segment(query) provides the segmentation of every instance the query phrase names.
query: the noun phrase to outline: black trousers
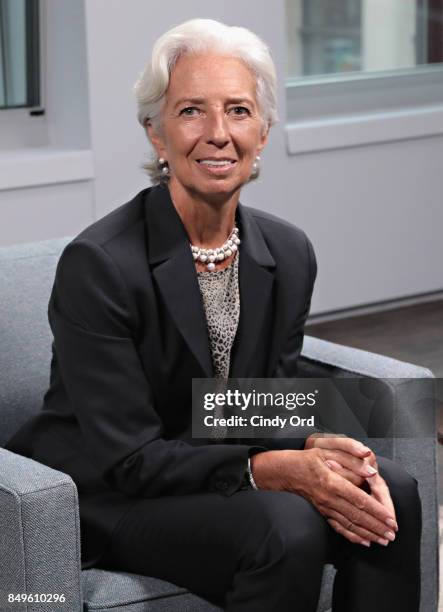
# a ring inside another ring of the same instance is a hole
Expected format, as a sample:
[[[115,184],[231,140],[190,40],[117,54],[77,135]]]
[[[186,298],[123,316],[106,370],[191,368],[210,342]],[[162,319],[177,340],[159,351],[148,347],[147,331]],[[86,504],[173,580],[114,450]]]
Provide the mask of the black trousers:
[[[402,467],[387,459],[378,456],[380,472],[388,483],[395,507],[399,529],[396,539],[386,547],[372,543],[370,548],[350,543],[330,528],[323,516],[303,497],[289,492],[241,490],[228,498],[215,493],[141,500],[130,509],[118,526],[98,567],[125,571],[157,577],[183,587],[231,612],[316,612],[324,563],[333,563],[337,569],[333,597],[333,612],[390,612],[397,609],[403,612],[418,612],[420,596],[420,563],[421,507],[416,481]]]

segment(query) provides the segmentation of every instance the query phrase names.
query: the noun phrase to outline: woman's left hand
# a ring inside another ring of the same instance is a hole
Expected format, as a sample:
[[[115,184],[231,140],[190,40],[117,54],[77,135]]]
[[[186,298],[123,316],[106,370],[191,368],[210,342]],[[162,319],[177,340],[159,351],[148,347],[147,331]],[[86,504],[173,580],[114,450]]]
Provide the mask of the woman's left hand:
[[[389,489],[385,481],[378,472],[378,466],[375,455],[372,450],[365,446],[360,442],[344,435],[330,434],[313,434],[306,440],[305,449],[320,448],[327,450],[327,458],[325,462],[331,470],[338,474],[356,486],[360,487],[367,481],[370,490],[369,494],[391,512],[395,518],[395,511]],[[351,541],[355,534],[345,529],[342,524],[333,518],[329,518],[328,523],[339,533]]]
[[[375,476],[366,479],[369,485],[370,490],[369,494],[391,512],[396,521],[396,515],[393,503],[388,486],[378,472]],[[347,529],[343,526],[343,521],[336,520],[337,517],[327,519],[327,521],[334,530],[341,535],[351,541],[356,541],[354,532]],[[388,545],[389,541],[388,539],[378,541],[381,544]],[[394,533],[399,529],[396,527],[392,527],[392,533]]]
[[[368,484],[378,473],[378,467],[375,455],[373,451],[355,439],[349,438],[344,435],[328,434],[314,434],[307,438],[304,449],[321,448],[326,451],[326,463],[329,468],[343,477],[356,486],[361,487],[367,479]]]

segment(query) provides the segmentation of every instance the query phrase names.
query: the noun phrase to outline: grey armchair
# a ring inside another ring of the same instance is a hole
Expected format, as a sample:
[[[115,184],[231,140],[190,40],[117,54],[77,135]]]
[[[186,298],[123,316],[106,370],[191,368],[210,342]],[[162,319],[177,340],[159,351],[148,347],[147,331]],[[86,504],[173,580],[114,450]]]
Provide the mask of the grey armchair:
[[[28,417],[39,408],[48,383],[51,340],[46,314],[46,308],[58,258],[68,239],[58,239],[32,244],[0,248],[0,567],[0,610],[32,611],[65,609],[71,612],[86,610],[110,610],[114,612],[201,611],[209,612],[218,608],[182,588],[151,577],[97,569],[81,570],[77,487],[68,475],[8,451],[1,447]],[[301,365],[303,376],[349,376],[397,379],[389,384],[389,403],[399,418],[413,409],[414,397],[423,392],[432,393],[432,374],[425,369],[361,351],[306,337]],[[438,533],[436,451],[435,438],[370,440],[374,450],[399,462],[418,480],[423,508],[422,572],[422,595],[421,612],[436,612],[438,591]],[[63,594],[65,601],[60,603],[7,603],[9,594]],[[333,570],[329,565],[324,573],[319,612],[329,611]]]

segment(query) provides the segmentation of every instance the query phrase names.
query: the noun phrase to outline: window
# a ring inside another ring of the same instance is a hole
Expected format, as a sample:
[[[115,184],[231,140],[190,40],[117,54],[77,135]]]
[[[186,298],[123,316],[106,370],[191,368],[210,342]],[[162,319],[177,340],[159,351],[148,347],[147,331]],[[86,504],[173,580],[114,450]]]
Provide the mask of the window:
[[[288,46],[287,76],[289,80],[318,75],[340,74],[343,78],[344,73],[389,71],[412,68],[426,64],[443,62],[443,0],[327,0],[287,0],[288,28],[287,42]]]
[[[443,0],[286,0],[287,56],[286,106],[287,114],[286,132],[288,152],[293,155],[443,134]]]
[[[40,106],[39,46],[39,11],[38,0],[0,0],[0,109],[5,109]]]

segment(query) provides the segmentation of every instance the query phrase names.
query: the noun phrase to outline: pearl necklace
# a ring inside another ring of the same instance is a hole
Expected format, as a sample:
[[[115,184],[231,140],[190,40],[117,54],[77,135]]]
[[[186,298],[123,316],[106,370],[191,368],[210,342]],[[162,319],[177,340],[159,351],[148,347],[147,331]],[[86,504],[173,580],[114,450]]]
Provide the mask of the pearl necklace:
[[[220,247],[213,249],[206,249],[190,244],[193,257],[195,261],[199,261],[206,264],[206,268],[210,271],[215,269],[215,265],[220,262],[229,257],[238,250],[238,246],[241,242],[237,235],[239,231],[237,227],[234,227],[226,242]]]

